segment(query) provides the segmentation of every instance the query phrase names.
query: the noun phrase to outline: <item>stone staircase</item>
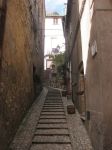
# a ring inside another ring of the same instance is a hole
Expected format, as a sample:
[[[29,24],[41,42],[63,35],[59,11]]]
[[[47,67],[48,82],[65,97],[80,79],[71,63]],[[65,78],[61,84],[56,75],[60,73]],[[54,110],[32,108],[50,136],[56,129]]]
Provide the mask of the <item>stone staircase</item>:
[[[49,90],[49,92],[48,93],[42,109],[40,115],[39,121],[38,121],[34,135],[32,142],[32,144],[30,150],[45,150],[43,149],[50,150],[72,150],[71,142],[69,133],[67,123],[64,107],[61,96],[60,92],[55,90]]]

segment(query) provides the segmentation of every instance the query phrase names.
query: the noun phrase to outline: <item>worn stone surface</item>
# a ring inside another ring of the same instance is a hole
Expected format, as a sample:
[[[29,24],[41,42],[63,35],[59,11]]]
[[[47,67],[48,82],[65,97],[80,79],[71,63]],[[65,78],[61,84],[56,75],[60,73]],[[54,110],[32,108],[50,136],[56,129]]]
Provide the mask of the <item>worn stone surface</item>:
[[[52,143],[53,143],[57,144],[55,143],[60,144],[58,143],[63,144],[64,143],[65,144],[72,143],[70,141],[70,137],[65,135],[52,135],[54,136],[50,135],[52,136],[46,135],[48,136],[43,136],[37,135],[39,136],[35,136],[32,142],[36,144],[47,143],[47,144]]]
[[[38,145],[33,145],[31,148],[31,150],[38,150],[36,149],[41,150],[47,149],[50,150],[72,150],[72,148],[70,144],[62,144],[64,145],[60,144],[52,144],[54,145],[50,144],[40,144],[37,146]]]
[[[62,130],[56,129],[44,129],[46,130],[41,129],[37,129],[35,133],[35,135],[55,135],[53,134],[58,135],[68,135],[69,133],[67,129],[60,129]]]

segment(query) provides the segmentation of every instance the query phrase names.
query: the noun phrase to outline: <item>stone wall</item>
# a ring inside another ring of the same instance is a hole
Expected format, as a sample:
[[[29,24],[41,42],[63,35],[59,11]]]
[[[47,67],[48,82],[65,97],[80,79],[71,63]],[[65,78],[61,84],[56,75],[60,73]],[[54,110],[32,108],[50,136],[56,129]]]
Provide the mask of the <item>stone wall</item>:
[[[87,98],[87,108],[90,112],[91,116],[89,126],[89,132],[91,136],[93,144],[96,150],[102,150],[100,149],[109,150],[112,148],[112,129],[111,131],[112,124],[111,119],[112,121],[112,104],[111,100],[112,94],[111,90],[112,88],[112,77],[111,79],[112,74],[111,67],[112,63],[111,59],[112,53],[111,49],[112,45],[111,39],[112,37],[112,27],[111,29],[112,23],[112,19],[111,21],[112,13],[112,3],[110,0],[104,1],[105,0],[100,0],[99,2],[95,1],[94,6],[94,13],[92,19],[91,35],[90,40],[90,48],[88,53],[87,72],[86,80]],[[97,47],[97,55],[93,58],[91,52],[91,47],[94,43],[94,41],[96,41]]]
[[[112,150],[112,128],[111,130],[112,124],[112,103],[111,99],[112,95],[111,88],[112,90],[112,68],[111,70],[112,62],[112,41],[111,43],[112,35],[112,0],[90,0],[86,2],[83,14],[81,19],[80,26],[75,46],[73,50],[72,57],[72,80],[78,83],[79,76],[79,72],[78,68],[81,58],[84,64],[85,82],[86,106],[86,110],[87,114],[86,119],[88,119],[86,122],[88,132],[91,138],[95,150]],[[69,10],[72,12],[67,14],[69,19],[66,23],[69,28],[65,30],[72,35],[66,35],[66,40],[67,46],[74,43],[73,39],[75,32],[76,26],[78,19],[79,13],[81,9],[82,1],[78,0],[74,2],[69,0],[68,2],[71,3]],[[77,88],[73,87],[73,98],[78,102],[77,106],[80,105],[78,97],[75,97],[75,92],[77,92]],[[71,50],[71,47],[67,48]]]
[[[30,9],[32,21],[34,36],[34,42],[35,42],[32,54],[33,60],[33,73],[34,81],[35,91],[35,95],[39,94],[38,93],[38,91],[40,91],[42,87],[43,75],[44,58],[44,36],[45,20],[44,22],[45,18],[45,7],[44,0],[37,1],[33,0],[34,1],[29,1],[30,5]]]
[[[80,62],[81,64],[82,58],[82,52],[81,39],[81,35],[79,21],[79,6],[78,8],[79,4],[79,1],[71,0],[73,1],[68,1],[67,15],[65,25],[66,29],[65,27],[65,32],[66,48],[66,58],[71,55],[70,60],[71,65],[72,81],[71,80],[72,86],[73,100],[76,106],[78,106],[79,105],[77,93],[78,91],[78,82],[79,76],[78,78],[79,73],[79,69],[78,69]]]
[[[40,2],[32,0],[9,0],[11,1],[6,1],[6,7],[3,7],[6,9],[5,13],[5,19],[4,24],[0,24],[3,29],[4,27],[3,39],[2,43],[0,47],[1,56],[0,59],[0,149],[3,150],[7,149],[7,148],[15,133],[17,128],[21,121],[25,113],[32,103],[34,99],[34,78],[33,65],[37,69],[41,62],[39,63],[38,64],[40,56],[39,54],[35,55],[37,47],[38,48],[41,54],[41,51],[43,51],[43,44],[41,40],[40,42],[40,46],[37,42],[37,37],[38,39],[42,39],[43,33],[39,35],[38,31],[35,36],[35,31],[44,24],[44,5],[43,1]],[[42,11],[43,13],[40,17],[42,21],[40,24],[37,19],[37,21],[36,22],[33,18],[38,19],[38,13],[42,14],[41,13]],[[37,7],[37,2],[40,7],[40,13],[39,11]],[[3,3],[2,5],[2,1],[0,1],[0,6],[2,9]],[[36,62],[34,65],[34,58],[38,60]],[[41,57],[41,59],[43,54],[42,52]],[[43,61],[42,58],[41,61]],[[0,20],[1,22],[1,17]],[[37,58],[35,57],[38,56]],[[42,73],[42,68],[41,71]]]

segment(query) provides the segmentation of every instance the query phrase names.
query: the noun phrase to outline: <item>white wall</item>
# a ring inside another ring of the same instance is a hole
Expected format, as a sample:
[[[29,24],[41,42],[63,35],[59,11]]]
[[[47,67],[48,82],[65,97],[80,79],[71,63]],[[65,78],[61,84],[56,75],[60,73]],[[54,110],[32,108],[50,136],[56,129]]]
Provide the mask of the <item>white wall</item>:
[[[90,33],[91,26],[90,15],[90,7],[89,0],[86,1],[86,2],[84,11],[82,16],[81,23],[81,33],[82,47],[82,54],[84,66],[84,73],[86,73],[87,60],[88,54],[89,45]]]
[[[63,33],[62,22],[61,18],[58,19],[58,25],[54,25],[53,22],[53,18],[46,18],[45,21],[45,54],[47,54],[51,52],[52,48],[54,48],[58,45],[62,46],[62,43],[65,43],[64,37]],[[65,50],[64,48],[61,50]]]
[[[60,52],[61,51],[65,51],[65,45],[62,43],[65,43],[64,35],[63,33],[62,20],[60,17],[58,20],[58,24],[56,25],[53,24],[53,19],[55,18],[48,17],[50,18],[46,18],[45,21],[45,46],[44,55],[51,53],[52,49],[52,48],[56,48],[58,44],[60,46],[61,46]],[[46,64],[43,65],[46,66]]]

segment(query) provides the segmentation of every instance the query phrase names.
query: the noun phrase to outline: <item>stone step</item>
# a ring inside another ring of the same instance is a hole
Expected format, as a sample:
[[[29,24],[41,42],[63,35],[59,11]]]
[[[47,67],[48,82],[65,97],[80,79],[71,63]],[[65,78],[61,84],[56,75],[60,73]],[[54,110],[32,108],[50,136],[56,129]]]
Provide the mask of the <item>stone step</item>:
[[[47,95],[46,100],[49,99],[54,99],[61,100],[61,96],[48,96]]]
[[[37,129],[68,129],[67,124],[38,124],[37,127]]]
[[[67,129],[48,129],[44,130],[40,129],[37,129],[35,133],[35,135],[69,135],[69,133]]]
[[[72,150],[71,144],[34,144],[32,145],[30,150]]]
[[[50,92],[52,93],[48,93],[47,96],[50,95],[54,95],[52,96],[56,95],[56,96],[60,95],[60,93],[56,93]]]
[[[53,108],[58,107],[58,108],[63,107],[64,109],[63,105],[50,105],[46,104],[42,107],[44,108],[45,107]]]
[[[60,98],[62,96],[59,94],[49,94],[48,93],[47,98],[50,97]]]
[[[45,123],[43,124],[47,123],[45,124],[51,123],[49,124],[56,123],[66,123],[66,119],[41,119],[40,118],[39,123]]]
[[[54,97],[53,96],[51,97],[46,97],[46,100],[62,100],[61,97],[56,97],[58,96]]]
[[[60,100],[47,100],[44,102],[56,102],[54,103],[58,102],[62,103],[62,101]]]
[[[56,111],[62,112],[65,110],[63,109],[52,109],[54,108],[50,109],[52,108],[49,109],[43,108],[42,112],[49,111],[50,112],[54,111],[52,112],[58,112]]]
[[[63,102],[52,102],[54,101],[50,102],[45,101],[44,105],[46,103],[51,103],[55,104],[56,103],[63,104]]]
[[[62,103],[61,105],[59,104],[44,104],[43,107],[47,106],[52,107],[63,107]]]
[[[61,116],[59,115],[54,115],[56,116],[52,115],[48,115],[50,116],[45,115],[41,115],[40,118],[41,119],[66,119],[66,117],[62,115]]]
[[[39,136],[41,135],[37,136],[38,135],[34,136],[33,141],[32,139],[32,143],[38,144],[38,143],[42,144],[41,143],[51,144],[49,143],[60,144],[64,144],[62,143],[67,144],[65,143],[70,144],[71,143],[70,138],[69,136],[61,135],[63,136],[59,135],[45,136]]]
[[[43,109],[63,109],[65,108],[60,106],[59,108],[59,106],[57,107],[53,106],[55,107],[47,106],[49,107],[45,106],[44,105]]]
[[[63,122],[59,121],[61,122],[39,122],[39,124],[48,124],[46,125],[51,124],[65,124],[67,122]]]
[[[63,103],[57,102],[46,102],[43,104],[50,104],[57,105],[55,104],[62,105],[63,105]]]
[[[44,103],[44,107],[46,105],[50,105],[57,106],[55,105],[62,106],[63,106],[63,103]]]
[[[54,97],[61,97],[60,92],[59,94],[49,93],[48,92],[47,96]]]
[[[46,101],[62,101],[62,99],[60,97],[59,99],[57,98],[53,99],[55,98],[49,98],[51,99],[46,99]]]
[[[53,107],[51,106],[56,107],[63,107],[64,109],[63,103],[61,104],[53,104],[55,103],[51,104],[48,104],[44,103],[43,107],[47,107],[46,105],[50,106],[49,107]]]
[[[65,115],[65,113],[63,112],[41,112],[42,115]]]
[[[61,102],[46,102],[43,104],[64,104]]]
[[[59,102],[58,104],[56,103],[51,102],[53,103],[46,103],[45,101],[44,105],[51,105],[55,106],[53,105],[63,106],[63,103],[60,104]]]
[[[42,112],[64,112],[64,108],[63,110],[53,110],[55,109],[50,110],[46,109],[48,110],[43,109],[45,110],[42,110]]]
[[[46,97],[46,100],[62,100],[61,97]]]
[[[62,101],[60,100],[47,100],[44,102],[57,102],[62,103]]]
[[[52,99],[57,100],[61,100],[61,96],[48,96],[47,95],[46,100],[50,99],[51,100]]]
[[[50,114],[41,114],[42,117],[43,115],[46,116],[51,116],[51,115],[55,117],[56,116],[58,115],[66,117],[64,116],[66,116],[64,112],[64,114],[60,114],[52,113],[53,114],[49,113]],[[45,113],[45,112],[44,111],[44,113]]]
[[[51,95],[48,95],[46,98],[46,99],[51,98],[49,99],[53,98],[57,99],[61,99],[61,96],[59,95],[53,95],[55,96]]]
[[[61,101],[57,101],[51,100],[53,101],[45,101],[45,103],[62,103],[63,105],[63,102]]]
[[[45,105],[44,104],[43,109],[47,109],[45,108],[50,109],[62,109],[63,110],[65,108],[61,105],[62,106],[58,105],[59,106],[53,105],[48,105],[48,107]],[[53,107],[52,108],[52,106],[53,106]],[[58,108],[55,108],[56,107]]]

